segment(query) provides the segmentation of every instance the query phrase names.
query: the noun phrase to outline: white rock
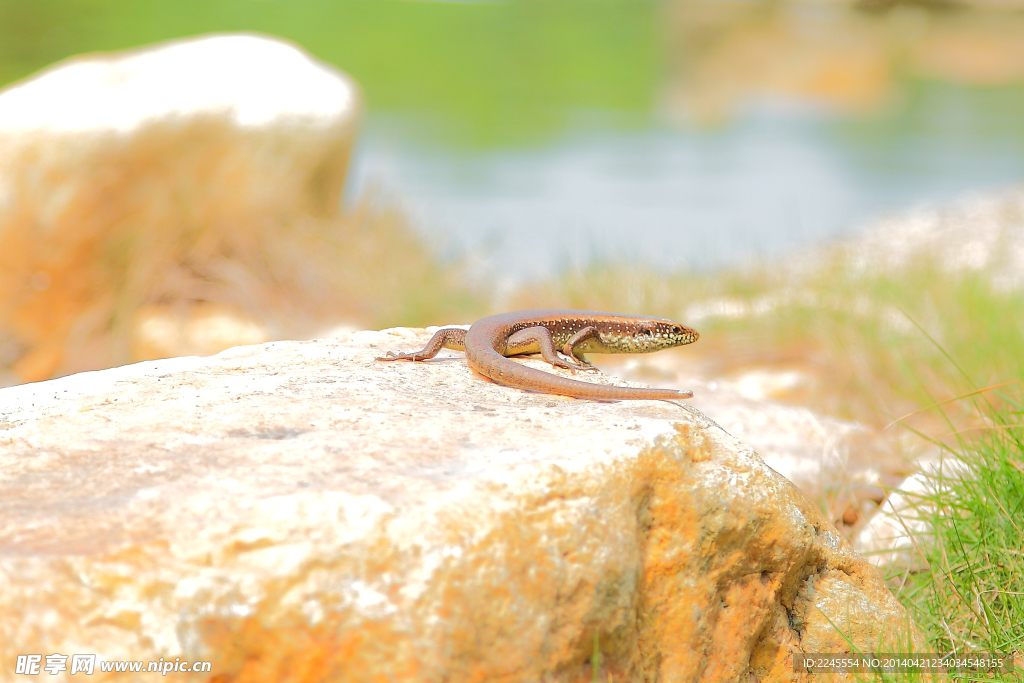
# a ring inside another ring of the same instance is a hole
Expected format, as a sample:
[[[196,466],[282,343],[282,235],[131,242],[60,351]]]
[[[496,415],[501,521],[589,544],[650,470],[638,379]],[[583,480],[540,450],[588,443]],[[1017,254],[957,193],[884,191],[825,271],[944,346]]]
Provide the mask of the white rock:
[[[337,126],[338,119],[358,116],[361,98],[354,82],[337,70],[315,60],[291,44],[257,35],[227,34],[171,41],[152,47],[110,55],[94,55],[70,59],[0,93],[0,131],[21,134],[32,131],[86,133],[109,131],[128,133],[147,122],[174,117],[189,118],[208,115],[225,116],[238,126],[249,128],[276,126],[289,118],[325,126]]]
[[[968,465],[955,457],[923,462],[921,470],[907,478],[884,502],[879,510],[859,531],[854,539],[854,545],[870,563],[891,573],[927,566],[923,553],[929,549],[922,544],[929,544],[932,533],[931,519],[935,512],[934,506],[929,499],[936,494],[941,481],[962,477],[970,471]]]
[[[349,77],[282,41],[254,35],[217,35],[171,42],[128,52],[72,58],[0,93],[0,302],[0,382],[31,381],[156,357],[208,352],[273,337],[283,325],[308,326],[315,314],[288,303],[266,304],[284,298],[282,282],[299,281],[316,292],[325,288],[323,271],[309,268],[310,252],[338,240],[342,192],[361,109],[360,89]],[[209,327],[213,318],[221,322],[211,335],[195,328]]]

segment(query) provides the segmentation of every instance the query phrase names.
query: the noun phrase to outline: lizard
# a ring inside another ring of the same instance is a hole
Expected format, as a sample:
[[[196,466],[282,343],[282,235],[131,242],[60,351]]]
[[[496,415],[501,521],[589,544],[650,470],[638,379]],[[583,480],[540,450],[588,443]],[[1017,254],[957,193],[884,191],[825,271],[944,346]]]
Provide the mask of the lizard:
[[[495,382],[524,389],[585,399],[607,400],[692,398],[692,392],[669,389],[608,386],[565,378],[522,365],[507,358],[511,356],[539,352],[544,360],[554,366],[574,370],[596,370],[584,357],[584,353],[645,353],[693,343],[700,335],[694,330],[667,319],[577,310],[528,310],[488,316],[478,321],[467,330],[460,327],[445,327],[438,330],[421,350],[413,352],[389,352],[377,361],[423,361],[434,357],[443,348],[464,351],[470,368]],[[564,360],[555,349],[561,350]]]

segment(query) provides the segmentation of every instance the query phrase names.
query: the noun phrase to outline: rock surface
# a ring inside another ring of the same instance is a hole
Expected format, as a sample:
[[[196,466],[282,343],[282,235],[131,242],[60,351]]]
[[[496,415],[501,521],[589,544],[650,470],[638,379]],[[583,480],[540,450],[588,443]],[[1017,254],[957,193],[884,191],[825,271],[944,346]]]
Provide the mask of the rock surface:
[[[207,660],[210,674],[175,674],[182,680],[590,681],[595,648],[602,681],[796,681],[790,658],[793,652],[847,652],[838,624],[862,648],[905,627],[903,611],[876,574],[792,484],[768,468],[750,448],[675,404],[664,402],[595,403],[516,390],[484,382],[459,360],[382,364],[372,360],[384,350],[416,348],[428,338],[424,330],[399,329],[307,342],[282,342],[232,349],[212,358],[157,361],[0,390],[0,661],[13,662],[17,654],[96,653],[105,660]]]
[[[301,279],[307,296],[322,285],[311,273],[309,254],[323,250],[311,237],[322,227],[313,223],[337,216],[361,106],[360,89],[351,79],[287,43],[254,35],[218,35],[172,42],[129,52],[73,58],[0,92],[0,384],[11,384],[165,355],[167,339],[152,339],[146,332],[168,318],[189,330],[190,302],[208,302],[238,343],[250,342],[261,312],[273,307],[291,279]],[[182,339],[170,355],[206,350],[206,339]]]

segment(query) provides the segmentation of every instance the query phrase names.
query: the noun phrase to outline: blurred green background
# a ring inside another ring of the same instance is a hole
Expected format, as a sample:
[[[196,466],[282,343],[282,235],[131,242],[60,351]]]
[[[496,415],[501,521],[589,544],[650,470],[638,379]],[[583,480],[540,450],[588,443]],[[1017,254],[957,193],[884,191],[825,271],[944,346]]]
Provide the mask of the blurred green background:
[[[251,0],[175,1],[5,0],[0,3],[0,83],[5,84],[73,54],[135,47],[173,38],[223,31],[256,31],[286,38],[353,75],[366,90],[371,112],[402,113],[436,125],[449,143],[478,145],[511,144],[542,139],[564,129],[575,111],[582,109],[612,110],[650,117],[663,69],[657,4],[616,0],[597,3],[566,2],[448,3],[384,0]]]
[[[674,81],[689,81],[691,99],[714,99],[695,82],[731,39],[774,42],[775,54],[793,52],[805,64],[830,57],[833,39],[846,32],[870,51],[878,41],[885,68],[867,76],[876,83],[854,83],[857,76],[820,74],[818,87],[789,88],[768,78],[755,82],[765,65],[739,61],[715,77],[736,81],[733,89],[840,103],[840,109],[868,114],[846,132],[863,144],[931,128],[1024,141],[1020,117],[1024,110],[1024,64],[1016,63],[1022,52],[998,45],[1024,37],[1022,12],[921,3],[883,7],[745,2],[718,3],[572,0],[488,2],[434,2],[411,0],[146,0],[3,0],[0,4],[0,84],[7,84],[73,54],[129,48],[169,39],[220,31],[257,31],[286,38],[355,76],[367,92],[371,113],[398,113],[437,125],[445,143],[490,146],[543,142],[571,127],[580,111],[614,112],[634,126],[652,125]],[[899,97],[882,103],[878,95],[895,84]],[[912,52],[927,41],[927,51],[947,53],[917,58]],[[807,31],[819,32],[818,40],[804,46]]]

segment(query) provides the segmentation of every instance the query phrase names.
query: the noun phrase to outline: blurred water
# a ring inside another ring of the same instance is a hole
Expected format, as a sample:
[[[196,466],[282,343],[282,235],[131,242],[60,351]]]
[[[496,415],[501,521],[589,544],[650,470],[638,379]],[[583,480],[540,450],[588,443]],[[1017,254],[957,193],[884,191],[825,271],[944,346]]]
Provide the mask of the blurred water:
[[[854,136],[828,116],[791,108],[775,107],[749,113],[725,128],[708,131],[662,126],[636,131],[609,129],[564,137],[553,144],[508,150],[457,150],[402,141],[389,126],[370,126],[356,160],[352,194],[379,187],[398,199],[416,227],[448,258],[471,254],[481,268],[515,281],[593,262],[640,262],[658,268],[709,269],[772,257],[848,234],[880,214],[921,203],[947,201],[962,193],[1016,182],[1024,178],[1023,148],[1001,136],[975,136],[982,124],[978,116],[966,116],[957,135],[942,127],[872,140]]]

